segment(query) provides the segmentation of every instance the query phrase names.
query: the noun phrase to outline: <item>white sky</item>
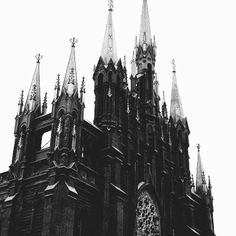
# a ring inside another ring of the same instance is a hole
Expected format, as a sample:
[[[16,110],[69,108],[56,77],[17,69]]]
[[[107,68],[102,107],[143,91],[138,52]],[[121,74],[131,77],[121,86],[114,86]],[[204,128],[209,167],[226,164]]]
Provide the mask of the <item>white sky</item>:
[[[190,159],[192,172],[195,174],[197,154],[195,145],[199,142],[202,146],[201,153],[206,175],[211,175],[213,189],[215,210],[214,215],[216,235],[231,235],[235,232],[236,192],[235,184],[236,174],[235,170],[236,164],[235,148],[236,132],[236,92],[236,2],[232,0],[200,0],[196,1],[186,0],[148,0],[152,34],[156,34],[157,48],[157,57],[156,70],[160,84],[160,91],[165,90],[168,104],[171,90],[171,59],[175,58],[177,66],[177,76],[184,112],[188,119],[191,132],[190,137]],[[107,16],[107,1],[57,0],[20,0],[0,1],[0,64],[1,86],[0,100],[1,112],[0,121],[2,125],[0,139],[1,159],[0,171],[6,171],[10,165],[14,140],[13,130],[19,95],[21,89],[28,91],[35,67],[35,54],[40,53],[44,55],[41,65],[41,92],[49,92],[49,101],[51,102],[56,74],[61,73],[63,79],[70,51],[69,38],[75,36],[79,41],[76,46],[77,68],[80,81],[82,76],[86,77],[86,105],[85,118],[92,121],[94,104],[92,72],[93,65],[97,63],[101,51]],[[127,62],[130,62],[135,38],[139,33],[142,0],[115,0],[114,18],[117,47],[119,57],[127,56]]]

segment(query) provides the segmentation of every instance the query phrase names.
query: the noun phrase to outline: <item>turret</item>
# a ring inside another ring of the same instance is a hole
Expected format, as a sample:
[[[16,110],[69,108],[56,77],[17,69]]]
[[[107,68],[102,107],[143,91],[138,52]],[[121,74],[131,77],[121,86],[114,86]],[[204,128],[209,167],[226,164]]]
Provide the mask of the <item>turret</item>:
[[[51,149],[53,152],[53,158],[61,165],[68,165],[72,162],[76,160],[80,155],[79,140],[80,139],[78,130],[81,123],[81,119],[83,119],[83,115],[84,103],[80,103],[83,98],[79,98],[77,72],[76,68],[75,49],[75,44],[77,43],[77,39],[73,38],[70,39],[71,45],[71,50],[67,67],[60,95],[59,96],[60,86],[59,75],[58,75],[55,87],[54,100],[54,112],[55,122],[53,132],[53,139],[51,143]],[[83,94],[84,90],[80,91],[80,95]]]
[[[123,66],[121,60],[118,61],[116,46],[114,29],[113,20],[113,1],[109,1],[109,5],[107,22],[106,27],[102,49],[100,58],[94,72],[93,78],[95,83],[95,114],[94,123],[101,127],[114,127],[121,123],[121,117],[122,107],[121,102],[123,95],[124,97],[123,89],[127,87],[126,70],[125,66]],[[124,62],[126,64],[125,59]]]
[[[15,128],[14,132],[15,136],[15,143],[13,152],[12,163],[11,167],[15,174],[20,175],[20,177],[24,177],[24,169],[26,168],[27,162],[31,157],[30,157],[29,153],[34,146],[35,145],[34,141],[30,138],[32,134],[33,130],[33,122],[37,117],[41,115],[41,106],[40,83],[40,61],[42,57],[39,53],[36,56],[36,65],[35,69],[31,83],[25,103],[23,108],[23,92],[22,90],[18,105],[18,110],[16,118]],[[20,165],[21,168],[13,168]]]
[[[153,97],[154,93],[153,89],[153,83],[155,76],[156,49],[156,42],[154,46],[151,34],[151,29],[149,16],[147,0],[143,0],[141,20],[140,29],[139,42],[136,37],[135,48],[135,56],[137,71],[137,79],[138,77],[137,84],[140,98],[143,104],[147,104],[154,103]]]

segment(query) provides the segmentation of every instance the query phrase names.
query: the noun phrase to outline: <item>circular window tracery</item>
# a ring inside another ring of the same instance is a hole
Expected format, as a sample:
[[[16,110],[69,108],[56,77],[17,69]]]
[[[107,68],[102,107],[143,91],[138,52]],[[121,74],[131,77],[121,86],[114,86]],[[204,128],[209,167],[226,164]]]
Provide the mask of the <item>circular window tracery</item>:
[[[161,235],[160,224],[160,215],[159,210],[154,203],[153,199],[151,197],[147,191],[143,191],[140,195],[138,199],[136,211],[136,227],[137,236],[159,236]]]

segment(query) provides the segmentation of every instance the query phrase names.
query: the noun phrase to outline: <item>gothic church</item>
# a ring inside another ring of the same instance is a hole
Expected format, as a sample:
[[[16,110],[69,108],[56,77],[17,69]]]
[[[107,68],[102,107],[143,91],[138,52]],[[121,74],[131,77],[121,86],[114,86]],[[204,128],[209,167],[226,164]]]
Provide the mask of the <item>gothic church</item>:
[[[194,181],[189,169],[188,138],[190,132],[187,120],[184,115],[177,83],[175,62],[173,61],[172,93],[169,116],[165,99],[161,101],[158,89],[159,83],[155,72],[156,54],[156,38],[152,38],[147,0],[143,0],[140,33],[136,41],[131,67],[131,75],[127,76],[126,61],[122,62],[117,56],[112,17],[113,5],[110,0],[107,23],[101,55],[93,73],[95,101],[94,124],[84,120],[85,78],[79,90],[75,58],[76,38],[71,39],[71,51],[63,83],[60,86],[60,76],[56,81],[53,103],[51,112],[47,113],[47,97],[46,94],[41,105],[40,84],[40,66],[41,54],[37,55],[36,67],[27,97],[24,103],[23,92],[20,97],[14,130],[15,140],[12,161],[8,171],[0,174],[0,236],[170,236],[214,236],[213,211],[213,200],[210,180],[206,183],[200,155],[200,146],[198,146],[198,157],[196,181]],[[45,137],[49,138],[50,142],[44,143]]]

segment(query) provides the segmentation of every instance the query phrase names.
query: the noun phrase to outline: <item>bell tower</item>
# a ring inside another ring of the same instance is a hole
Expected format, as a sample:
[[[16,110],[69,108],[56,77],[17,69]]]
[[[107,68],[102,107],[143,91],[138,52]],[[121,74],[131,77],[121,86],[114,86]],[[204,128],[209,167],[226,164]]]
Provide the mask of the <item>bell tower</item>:
[[[106,27],[102,49],[100,58],[96,67],[94,71],[93,77],[95,84],[95,88],[94,90],[96,99],[95,102],[95,114],[94,123],[100,127],[104,128],[109,126],[110,127],[114,127],[121,123],[122,115],[122,109],[123,111],[122,103],[124,103],[124,97],[127,96],[127,81],[126,68],[118,58],[117,53],[113,20],[113,1],[109,1],[109,5],[107,22]]]

